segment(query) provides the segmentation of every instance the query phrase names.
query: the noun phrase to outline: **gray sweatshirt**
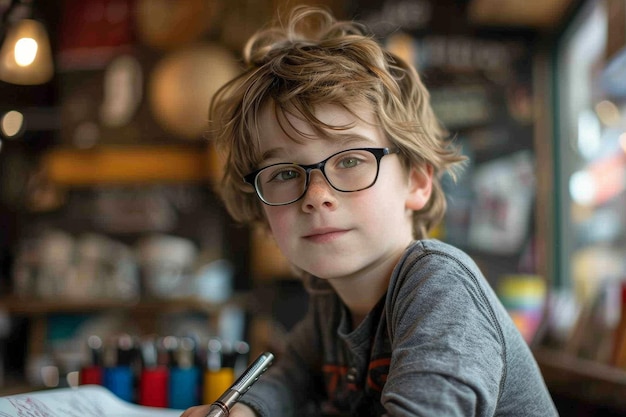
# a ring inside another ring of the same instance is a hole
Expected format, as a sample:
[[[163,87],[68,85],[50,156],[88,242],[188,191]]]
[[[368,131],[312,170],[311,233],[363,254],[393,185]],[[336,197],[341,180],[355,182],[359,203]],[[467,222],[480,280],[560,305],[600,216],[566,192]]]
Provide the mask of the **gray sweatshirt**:
[[[305,416],[311,410],[323,415],[384,416],[553,416],[558,415],[531,351],[475,263],[463,251],[436,240],[421,240],[413,243],[396,266],[386,294],[356,329],[350,327],[350,314],[335,293],[311,294],[309,309],[304,319],[290,333],[286,351],[241,400],[263,417]]]

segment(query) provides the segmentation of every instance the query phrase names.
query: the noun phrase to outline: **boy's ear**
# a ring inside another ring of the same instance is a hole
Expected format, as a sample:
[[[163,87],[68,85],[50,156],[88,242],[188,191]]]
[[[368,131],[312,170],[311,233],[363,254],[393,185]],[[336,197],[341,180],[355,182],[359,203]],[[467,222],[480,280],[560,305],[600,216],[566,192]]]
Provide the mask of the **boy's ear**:
[[[409,172],[409,185],[406,203],[406,208],[415,211],[421,210],[428,202],[431,195],[434,168],[430,165],[425,165],[422,170],[412,167]]]

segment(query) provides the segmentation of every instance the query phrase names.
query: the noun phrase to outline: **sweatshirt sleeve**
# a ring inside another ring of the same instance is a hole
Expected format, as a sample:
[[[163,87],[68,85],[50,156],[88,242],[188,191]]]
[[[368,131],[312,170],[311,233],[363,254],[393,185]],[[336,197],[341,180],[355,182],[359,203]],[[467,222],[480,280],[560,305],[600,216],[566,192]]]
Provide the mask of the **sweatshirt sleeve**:
[[[494,415],[505,374],[506,345],[489,297],[485,293],[485,286],[478,281],[484,279],[480,273],[472,270],[454,258],[444,253],[438,254],[429,253],[407,259],[398,280],[388,294],[388,305],[393,306],[387,313],[393,351],[388,377],[381,400],[389,416],[427,416],[436,415],[457,416]]]

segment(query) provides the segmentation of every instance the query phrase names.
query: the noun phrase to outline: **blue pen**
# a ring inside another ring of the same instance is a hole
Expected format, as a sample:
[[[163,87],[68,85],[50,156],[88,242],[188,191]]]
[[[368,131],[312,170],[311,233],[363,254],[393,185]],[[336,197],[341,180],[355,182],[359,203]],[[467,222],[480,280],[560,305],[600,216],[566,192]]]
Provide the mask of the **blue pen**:
[[[185,409],[199,404],[200,386],[200,371],[198,367],[194,366],[194,356],[195,344],[194,340],[188,337],[181,337],[178,348],[175,354],[175,366],[170,369],[169,398],[169,407],[177,409]]]
[[[117,355],[116,364],[105,368],[103,379],[103,385],[120,398],[126,401],[132,402],[134,398],[134,373],[131,364],[133,357],[133,341],[131,335],[121,335],[117,341]]]

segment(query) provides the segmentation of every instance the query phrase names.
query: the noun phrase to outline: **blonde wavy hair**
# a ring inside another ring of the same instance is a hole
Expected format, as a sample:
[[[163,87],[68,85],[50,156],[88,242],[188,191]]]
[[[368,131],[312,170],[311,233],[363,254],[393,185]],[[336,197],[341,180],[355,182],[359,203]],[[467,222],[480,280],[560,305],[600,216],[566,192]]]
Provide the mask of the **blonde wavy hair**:
[[[327,10],[315,7],[298,6],[292,11],[286,24],[277,23],[256,33],[247,43],[243,52],[245,68],[240,75],[225,85],[214,95],[209,112],[209,133],[224,158],[223,175],[219,192],[230,215],[237,221],[244,223],[266,222],[262,205],[251,186],[243,182],[243,176],[258,168],[261,160],[258,143],[259,114],[264,105],[270,102],[280,123],[287,123],[286,113],[307,121],[314,130],[328,136],[330,132],[347,128],[350,126],[328,126],[315,117],[315,107],[324,104],[339,105],[354,114],[351,108],[356,101],[369,103],[388,138],[400,151],[400,156],[405,166],[424,170],[427,164],[434,169],[433,189],[431,198],[424,208],[414,213],[413,226],[414,238],[425,238],[431,229],[441,221],[446,209],[446,202],[440,180],[443,173],[449,171],[454,177],[454,167],[464,160],[436,118],[430,105],[430,96],[414,68],[385,49],[357,22],[336,20]]]

